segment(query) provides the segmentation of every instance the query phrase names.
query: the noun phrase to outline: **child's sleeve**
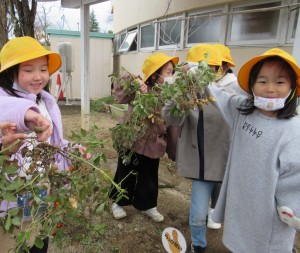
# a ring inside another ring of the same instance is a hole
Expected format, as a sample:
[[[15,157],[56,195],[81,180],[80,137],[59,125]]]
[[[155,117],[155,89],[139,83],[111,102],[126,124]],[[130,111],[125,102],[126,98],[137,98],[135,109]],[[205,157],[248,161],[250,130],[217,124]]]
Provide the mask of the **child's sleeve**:
[[[29,130],[25,123],[25,115],[28,110],[31,109],[39,113],[41,113],[40,112],[37,105],[33,102],[27,99],[20,98],[14,97],[1,96],[0,101],[0,122],[13,122],[17,124],[17,131],[22,132],[27,131]]]
[[[132,76],[127,72],[126,73],[125,71],[120,74],[120,79],[114,81],[112,85],[113,90],[113,94],[116,101],[120,104],[129,104],[135,97],[135,92],[129,93],[131,94],[126,93],[123,86],[124,82],[132,82],[134,81]]]
[[[208,87],[212,96],[216,98],[216,103],[223,116],[223,117],[231,128],[233,128],[234,120],[238,113],[239,100],[242,99],[246,99],[243,97],[235,95],[237,94],[227,92],[225,89],[217,87],[214,83],[213,83],[208,86]]]
[[[294,228],[300,231],[300,148],[300,136],[289,143],[282,151],[279,157],[280,169],[278,181],[275,194],[275,197],[277,201],[277,208],[280,219],[289,226]]]
[[[174,105],[173,101],[169,100],[171,101],[167,101],[165,105],[163,107],[161,112],[163,120],[165,121],[167,126],[173,126],[177,127],[181,126],[184,122],[186,116],[178,117],[171,115],[170,111]]]

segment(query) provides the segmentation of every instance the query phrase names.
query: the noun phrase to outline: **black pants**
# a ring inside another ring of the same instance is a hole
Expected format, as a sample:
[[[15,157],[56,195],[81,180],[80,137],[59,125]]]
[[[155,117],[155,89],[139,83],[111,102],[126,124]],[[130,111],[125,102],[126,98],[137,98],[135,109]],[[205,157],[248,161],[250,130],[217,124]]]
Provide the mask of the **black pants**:
[[[158,190],[158,175],[159,159],[154,159],[135,153],[132,157],[130,164],[126,165],[122,164],[122,160],[119,155],[118,161],[118,165],[114,179],[114,183],[120,184],[121,188],[127,190],[128,194],[127,193],[128,198],[123,198],[117,203],[121,206],[132,205],[137,209],[141,211],[147,210],[157,206]],[[112,190],[110,194],[110,199],[115,200],[116,199],[118,192],[115,187],[112,187]],[[137,159],[137,164],[134,163],[134,159]]]
[[[213,208],[214,209],[216,205],[218,198],[221,188],[222,183],[215,183],[212,190],[211,197],[211,208]]]

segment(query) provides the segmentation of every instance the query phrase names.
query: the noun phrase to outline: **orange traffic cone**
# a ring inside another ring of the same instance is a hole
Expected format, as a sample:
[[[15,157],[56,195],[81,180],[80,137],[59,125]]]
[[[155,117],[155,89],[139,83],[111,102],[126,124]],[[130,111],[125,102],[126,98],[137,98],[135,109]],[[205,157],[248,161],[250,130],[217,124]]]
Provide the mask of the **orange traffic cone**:
[[[57,77],[56,85],[57,91],[58,102],[59,101],[65,101],[65,96],[64,98],[63,90],[61,88],[61,81],[60,74],[58,74]],[[58,94],[58,93],[60,90],[60,94]]]

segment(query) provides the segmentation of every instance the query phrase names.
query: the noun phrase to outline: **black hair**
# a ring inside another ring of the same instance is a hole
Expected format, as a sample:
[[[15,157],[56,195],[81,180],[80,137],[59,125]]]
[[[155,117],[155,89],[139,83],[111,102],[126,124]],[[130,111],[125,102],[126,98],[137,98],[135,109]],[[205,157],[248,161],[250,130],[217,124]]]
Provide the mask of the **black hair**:
[[[20,97],[16,92],[14,88],[13,89],[13,85],[15,77],[17,77],[19,70],[19,64],[18,64],[7,69],[1,73],[0,74],[0,87],[2,87],[6,92],[12,96],[16,97]]]
[[[295,72],[291,66],[282,58],[277,56],[273,56],[264,59],[255,64],[252,68],[249,75],[248,88],[250,92],[250,98],[238,109],[242,114],[246,115],[250,114],[258,108],[254,104],[254,99],[253,88],[256,81],[259,73],[264,63],[269,62],[280,62],[282,66],[282,70],[286,72],[287,76],[291,83],[291,89],[292,91],[288,97],[285,102],[285,106],[281,109],[278,110],[277,117],[279,119],[286,119],[297,115],[296,109],[297,105],[297,76]]]
[[[169,61],[162,66],[152,74],[151,74],[145,82],[146,85],[150,87],[154,87],[157,82],[158,79],[161,74],[163,67],[170,62],[172,63],[174,69],[173,70],[172,74],[176,73],[175,72],[175,64],[171,60]],[[155,74],[155,78],[152,78],[153,74]]]
[[[229,73],[233,73],[232,69],[230,68],[230,64],[228,62],[224,61],[222,61],[222,66],[223,70],[226,69],[226,74]]]

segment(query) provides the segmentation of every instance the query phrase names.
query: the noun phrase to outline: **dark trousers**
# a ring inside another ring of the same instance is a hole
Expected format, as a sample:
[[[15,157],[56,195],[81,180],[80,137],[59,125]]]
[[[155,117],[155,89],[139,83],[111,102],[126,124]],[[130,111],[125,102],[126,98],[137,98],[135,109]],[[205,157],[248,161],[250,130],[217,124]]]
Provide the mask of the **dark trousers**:
[[[125,165],[122,163],[122,159],[119,155],[118,161],[118,165],[114,179],[115,183],[119,184],[122,189],[126,189],[127,193],[128,199],[123,197],[118,203],[120,206],[133,205],[137,210],[144,211],[157,206],[158,190],[158,175],[159,159],[154,159],[138,154],[134,153],[131,159],[130,164]],[[113,200],[117,199],[118,192],[115,187],[113,187],[109,197]]]
[[[221,188],[222,183],[215,183],[212,190],[211,197],[211,208],[213,208],[214,209],[216,205],[218,198]]]
[[[47,253],[48,247],[49,238],[46,238],[43,240],[44,244],[44,245],[42,249],[38,248],[35,246],[34,246],[31,248],[29,250],[30,253]]]

